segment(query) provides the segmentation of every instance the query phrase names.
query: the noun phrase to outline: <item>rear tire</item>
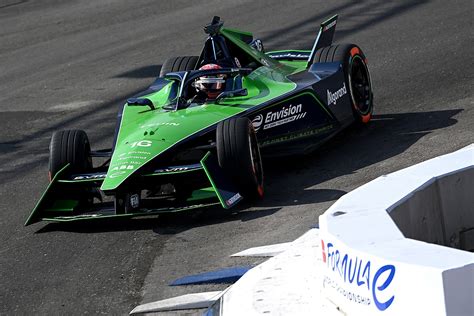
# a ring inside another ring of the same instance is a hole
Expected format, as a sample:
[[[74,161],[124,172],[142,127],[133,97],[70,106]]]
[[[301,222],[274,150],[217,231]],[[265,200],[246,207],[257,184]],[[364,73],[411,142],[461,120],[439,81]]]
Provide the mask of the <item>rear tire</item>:
[[[361,49],[356,44],[341,44],[337,45],[333,45],[321,48],[315,54],[313,63],[338,62],[342,63],[345,76],[346,85],[349,89],[353,113],[355,120],[360,123],[368,123],[371,118],[373,110],[373,95],[369,71],[367,65],[367,60]]]
[[[92,168],[92,160],[90,154],[90,144],[86,133],[81,130],[64,130],[62,131],[58,131],[53,133],[50,144],[49,170],[50,180],[65,166],[69,164],[70,166],[67,171],[67,174],[84,173],[90,171]]]
[[[164,77],[167,73],[172,72],[185,71],[194,70],[196,67],[199,57],[197,56],[182,56],[180,57],[175,57],[167,59],[163,64],[160,71],[160,77]]]
[[[217,153],[219,165],[231,175],[233,181],[237,186],[237,188],[244,198],[253,199],[258,198],[262,198],[264,194],[262,162],[256,136],[255,131],[251,122],[248,118],[232,118],[218,124],[216,133]]]

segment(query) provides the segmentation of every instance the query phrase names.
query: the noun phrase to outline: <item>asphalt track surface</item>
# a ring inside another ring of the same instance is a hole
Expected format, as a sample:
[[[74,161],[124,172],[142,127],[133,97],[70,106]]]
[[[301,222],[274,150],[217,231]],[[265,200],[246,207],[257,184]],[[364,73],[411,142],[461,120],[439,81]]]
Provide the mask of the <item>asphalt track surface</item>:
[[[0,0],[0,314],[126,314],[137,304],[191,292],[223,288],[223,285],[168,287],[169,283],[182,276],[235,265],[254,264],[259,261],[228,258],[231,254],[250,247],[293,240],[318,222],[318,218],[338,197],[376,177],[460,148],[474,142],[473,81],[473,1],[300,1],[292,3],[288,1],[122,1]],[[23,224],[47,184],[48,143],[53,130],[78,127],[87,131],[94,148],[110,147],[118,107],[129,96],[147,87],[157,75],[164,60],[170,56],[199,54],[204,38],[202,27],[215,15],[220,15],[228,26],[248,30],[262,40],[267,49],[310,48],[320,21],[336,13],[340,14],[336,41],[358,43],[368,56],[376,103],[374,120],[367,128],[347,130],[312,155],[286,160],[266,161],[267,196],[264,200],[235,214],[224,214],[218,210],[202,214],[185,214],[171,217],[63,225],[40,223],[24,228]],[[369,224],[358,229],[371,229]]]

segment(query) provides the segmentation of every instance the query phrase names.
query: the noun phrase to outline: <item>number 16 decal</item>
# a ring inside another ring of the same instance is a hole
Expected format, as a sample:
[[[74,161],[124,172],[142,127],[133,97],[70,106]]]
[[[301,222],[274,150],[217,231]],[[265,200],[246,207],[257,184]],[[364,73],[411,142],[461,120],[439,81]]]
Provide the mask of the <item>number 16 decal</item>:
[[[151,147],[152,143],[152,141],[146,140],[141,140],[143,141],[134,142],[129,145],[133,148],[136,147]]]

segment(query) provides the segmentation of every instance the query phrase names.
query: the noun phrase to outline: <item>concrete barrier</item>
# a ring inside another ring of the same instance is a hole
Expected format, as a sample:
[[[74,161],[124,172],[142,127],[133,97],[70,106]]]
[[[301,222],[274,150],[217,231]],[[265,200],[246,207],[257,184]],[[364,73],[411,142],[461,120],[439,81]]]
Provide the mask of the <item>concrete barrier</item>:
[[[453,315],[474,315],[474,254],[468,251],[474,249],[474,146],[472,145],[453,153],[438,157],[374,180],[346,194],[333,204],[320,218],[319,229],[312,229],[293,242],[249,249],[234,256],[272,256],[272,258],[252,269],[233,285],[220,293],[207,293],[151,303],[137,307],[132,313],[137,313],[179,310],[184,306],[197,306],[208,307],[206,315]]]
[[[337,201],[320,219],[323,265],[323,295],[336,304],[340,310],[348,314],[363,315],[383,313],[395,315],[410,314],[435,315],[474,315],[474,255],[470,252],[460,249],[473,243],[467,232],[474,228],[474,148],[472,145],[453,153],[436,158],[376,179],[352,191]]]
[[[405,237],[427,242],[470,251],[474,250],[466,248],[469,244],[472,245],[472,241],[460,238],[468,231],[474,228],[474,166],[466,169],[447,174],[426,183],[416,191],[413,195],[392,208],[388,210],[391,217],[402,232]]]

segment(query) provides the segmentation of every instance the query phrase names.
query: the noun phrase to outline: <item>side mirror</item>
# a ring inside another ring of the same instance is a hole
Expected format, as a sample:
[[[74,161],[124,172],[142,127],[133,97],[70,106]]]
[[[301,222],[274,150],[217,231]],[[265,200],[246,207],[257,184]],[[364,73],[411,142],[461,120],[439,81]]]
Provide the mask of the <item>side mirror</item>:
[[[243,96],[247,96],[248,94],[248,92],[246,88],[241,88],[243,89],[239,89],[231,91],[225,91],[219,94],[216,99],[216,104],[218,104],[219,100],[226,98],[232,97]]]
[[[130,106],[147,106],[152,110],[156,109],[152,101],[146,98],[130,98],[127,100],[127,104]]]

